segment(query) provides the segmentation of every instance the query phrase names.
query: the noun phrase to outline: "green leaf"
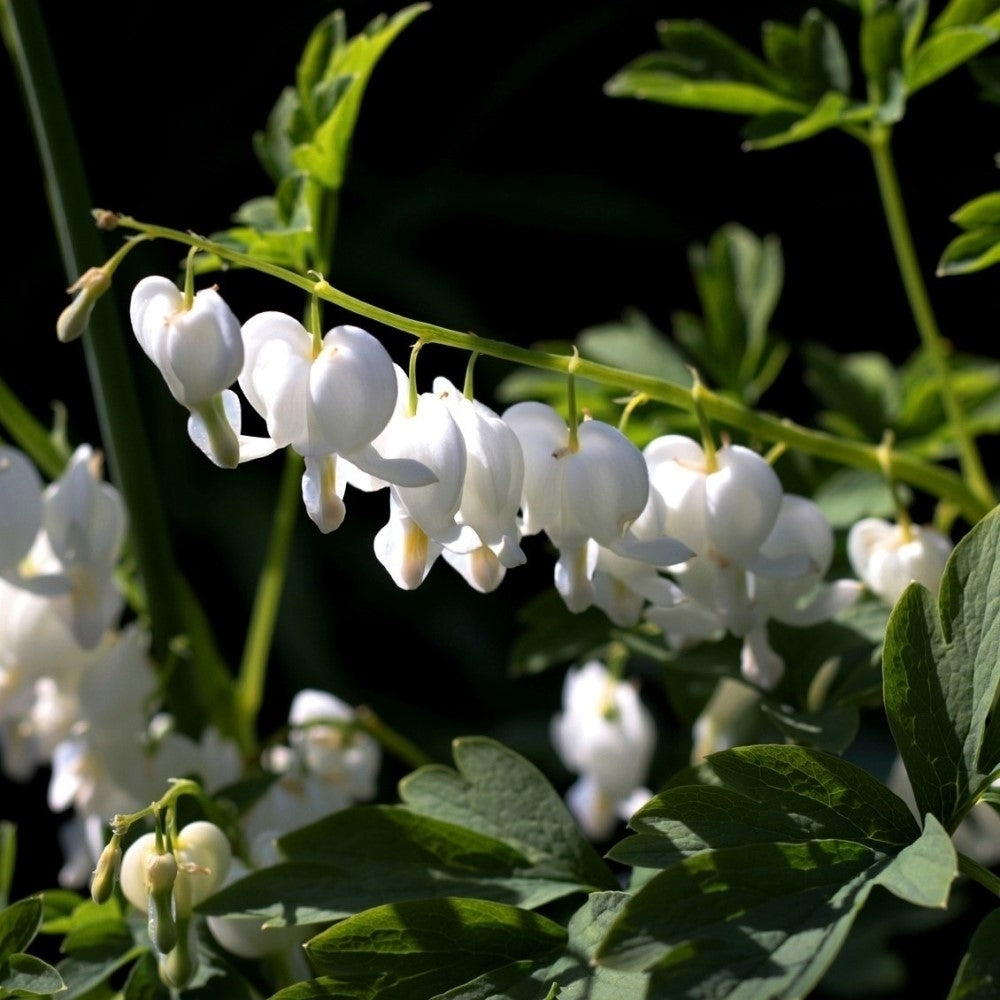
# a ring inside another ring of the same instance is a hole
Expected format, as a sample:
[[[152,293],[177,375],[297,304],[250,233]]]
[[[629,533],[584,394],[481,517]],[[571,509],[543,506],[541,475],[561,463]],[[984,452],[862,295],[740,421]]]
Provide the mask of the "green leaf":
[[[762,26],[763,50],[768,63],[794,86],[796,94],[810,100],[818,98],[831,89],[848,95],[851,85],[850,62],[835,24],[821,12],[813,8],[806,11],[798,28],[781,22],[769,21]]]
[[[953,830],[989,784],[991,773],[1000,762],[1000,728],[992,714],[1000,676],[1000,624],[991,600],[1000,585],[1000,509],[993,510],[961,539],[947,562],[937,601],[923,586],[913,583],[902,593],[888,621],[884,650],[885,703],[890,727],[911,782],[919,812],[933,814],[948,830]]]
[[[539,870],[524,854],[498,839],[396,806],[358,806],[342,810],[280,838],[278,848],[286,862],[252,873],[215,894],[199,906],[200,912],[232,916],[250,914],[272,926],[329,922],[384,903],[448,896],[473,896],[531,909],[584,888],[576,880],[554,877],[548,868]]]
[[[337,22],[343,18],[343,12],[337,10],[319,26],[310,41],[298,75],[298,91],[306,113],[315,124],[311,137],[292,151],[292,163],[330,189],[338,189],[342,184],[351,139],[367,82],[377,62],[395,38],[420,14],[429,8],[429,4],[418,3],[403,9],[387,20],[384,16],[374,19],[363,32],[345,42],[342,27]]]
[[[761,116],[748,123],[743,132],[745,149],[770,149],[805,140],[832,128],[838,128],[871,120],[875,115],[874,109],[850,100],[846,95],[831,91],[824,95],[805,114],[795,114],[784,112]]]
[[[564,952],[551,963],[540,966],[534,963],[516,963],[491,971],[439,996],[434,1000],[522,1000],[540,1000],[547,985],[551,991],[548,995],[563,1000],[648,1000],[648,977],[641,973],[623,972],[593,965],[592,959],[598,945],[629,896],[625,892],[611,891],[591,894],[581,908],[571,917],[568,927],[569,938]]]
[[[41,925],[43,910],[42,897],[33,896],[18,901],[4,908],[0,913],[0,961],[5,960],[15,953],[23,952],[35,937]]]
[[[983,919],[972,936],[967,953],[963,958],[946,1000],[993,1000],[1000,992],[1000,953],[996,946],[1000,929],[1000,910],[994,910]]]
[[[9,995],[24,997],[34,996],[45,997],[64,990],[65,986],[61,977],[55,968],[37,957],[27,954],[15,953],[0,963],[0,990],[9,991]]]
[[[879,4],[870,15],[863,17],[860,41],[862,66],[867,80],[870,99],[878,109],[878,120],[885,123],[897,122],[902,116],[902,52],[904,41],[904,27],[899,11],[894,7],[887,4]]]
[[[931,32],[933,33],[956,27],[977,23],[985,21],[988,25],[992,25],[1000,8],[999,0],[951,0],[931,24]]]
[[[943,906],[957,867],[947,834],[931,819],[922,837],[906,804],[870,775],[842,759],[804,748],[756,746],[722,752],[675,778],[630,820],[637,834],[613,848],[611,857],[646,868],[661,868],[626,905],[597,952],[597,962],[616,969],[652,972],[654,996],[804,996],[816,985],[835,956],[873,886],[880,885],[918,905]]]
[[[562,878],[595,889],[617,888],[615,878],[582,833],[557,792],[535,766],[502,744],[484,737],[465,737],[452,741],[456,770],[440,765],[425,765],[403,778],[399,785],[401,801],[413,811],[499,839],[525,855],[533,865],[544,866],[549,877]]]
[[[960,234],[947,244],[937,264],[937,273],[940,277],[971,273],[982,270],[1000,261],[1000,225],[989,225]]]
[[[340,985],[344,997],[411,998],[417,996],[429,997],[519,959],[537,959],[565,945],[567,930],[549,919],[518,908],[476,899],[447,898],[380,906],[344,920],[311,939],[305,947],[313,965]]]
[[[964,204],[950,216],[950,220],[965,230],[975,229],[986,226],[1000,226],[1000,191],[993,191],[975,198]]]
[[[833,529],[848,528],[862,518],[872,516],[891,518],[895,516],[896,510],[893,495],[883,475],[873,471],[857,469],[838,469],[818,487],[812,498],[819,506]]]
[[[906,67],[905,79],[908,91],[913,93],[938,79],[969,60],[997,40],[1000,34],[995,30],[978,25],[967,25],[943,30],[930,36],[917,50],[912,60]]]
[[[581,356],[587,359],[673,382],[690,389],[692,377],[685,358],[674,346],[668,337],[654,326],[646,315],[636,309],[627,309],[620,321],[589,327],[580,332],[575,341]]]

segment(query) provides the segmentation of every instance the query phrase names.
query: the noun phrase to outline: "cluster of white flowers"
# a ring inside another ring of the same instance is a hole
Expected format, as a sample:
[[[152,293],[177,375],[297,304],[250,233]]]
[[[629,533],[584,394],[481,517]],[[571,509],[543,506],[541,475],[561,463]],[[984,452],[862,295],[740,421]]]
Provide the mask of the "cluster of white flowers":
[[[128,523],[120,494],[102,478],[102,457],[88,445],[79,446],[61,476],[46,486],[32,462],[18,449],[0,446],[0,767],[10,780],[27,781],[41,768],[49,768],[48,806],[56,814],[70,813],[60,832],[65,860],[59,879],[65,886],[85,885],[106,844],[111,817],[139,812],[164,793],[171,778],[195,775],[210,795],[248,773],[237,745],[208,726],[197,741],[177,730],[170,715],[156,709],[158,679],[149,652],[150,634],[138,620],[122,625],[124,598],[116,576]],[[300,691],[290,708],[288,744],[269,748],[260,764],[276,779],[240,822],[254,863],[273,859],[273,840],[284,832],[373,794],[381,755],[375,739],[353,728],[354,709],[327,692]]]
[[[388,488],[390,516],[373,541],[376,555],[400,588],[418,587],[440,555],[480,592],[495,589],[509,569],[525,562],[521,539],[543,531],[558,552],[554,575],[557,590],[574,613],[597,605],[618,625],[633,625],[644,618],[664,629],[667,642],[678,648],[728,632],[742,638],[744,678],[767,690],[779,681],[784,665],[767,640],[768,620],[805,626],[830,618],[856,599],[863,587],[856,579],[823,583],[834,553],[834,534],[816,503],[785,492],[772,466],[752,449],[730,444],[707,451],[689,437],[665,434],[640,451],[620,430],[595,419],[570,427],[553,407],[537,402],[516,403],[499,415],[438,376],[431,392],[418,393],[378,340],[355,326],[337,326],[321,337],[284,313],[263,312],[241,324],[213,289],[186,299],[170,280],[154,275],[140,281],[132,296],[131,317],[139,343],[160,369],[174,397],[190,410],[189,434],[210,459],[226,468],[288,446],[306,459],[301,491],[310,518],[326,533],[343,523],[346,485],[367,491]],[[246,400],[266,423],[267,437],[242,436],[241,402],[231,386],[238,383]]]

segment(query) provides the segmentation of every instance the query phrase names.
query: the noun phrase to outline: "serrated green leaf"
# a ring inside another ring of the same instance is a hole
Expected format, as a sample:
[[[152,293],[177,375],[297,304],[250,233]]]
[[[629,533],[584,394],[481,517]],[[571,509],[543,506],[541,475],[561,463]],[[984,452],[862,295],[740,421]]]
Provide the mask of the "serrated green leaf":
[[[344,996],[369,997],[375,985],[380,998],[425,996],[430,997],[518,959],[539,959],[565,946],[567,931],[551,920],[518,908],[476,899],[447,898],[380,906],[344,920],[311,939],[305,948],[314,966],[344,987]]]
[[[32,896],[11,904],[0,911],[0,962],[14,954],[23,952],[33,940],[40,928],[43,914],[43,904],[41,896]]]
[[[1000,191],[993,191],[977,197],[965,203],[950,216],[950,220],[962,228],[967,230],[992,225],[1000,226]]]
[[[913,93],[945,75],[972,58],[1000,37],[997,31],[978,25],[967,25],[944,30],[932,35],[918,47],[905,72],[906,85],[909,92]]]
[[[461,826],[507,843],[545,871],[552,878],[563,878],[582,887],[598,889],[617,888],[616,879],[584,836],[555,789],[534,765],[502,744],[484,737],[465,737],[454,740],[452,746],[456,769],[434,764],[421,767],[401,780],[399,787],[401,801],[414,812]]]
[[[1000,585],[1000,510],[993,510],[960,540],[946,565],[938,599],[916,582],[904,591],[888,619],[883,657],[886,707],[890,727],[906,767],[920,813],[932,813],[948,830],[953,830],[989,783],[989,775],[1000,761],[1000,729],[991,715],[1000,677],[1000,624],[991,600]]]
[[[937,264],[937,274],[942,277],[976,272],[1000,262],[1000,224],[970,230],[957,236],[947,244]]]
[[[553,877],[549,870],[538,871],[525,855],[498,839],[396,806],[359,806],[345,809],[282,837],[278,845],[285,862],[250,874],[212,896],[198,907],[201,912],[225,916],[252,915],[270,925],[327,923],[381,904],[442,896],[473,896],[532,909],[581,889],[576,881]]]
[[[1000,910],[994,910],[983,919],[972,936],[968,950],[961,962],[946,1000],[993,1000],[1000,992],[1000,953],[996,946],[1000,929]]]
[[[0,990],[7,991],[4,995],[23,997],[47,997],[64,989],[63,980],[55,968],[35,956],[21,953],[14,953],[0,963]]]
[[[754,746],[722,752],[676,777],[629,821],[638,834],[613,848],[612,857],[664,870],[647,881],[625,907],[597,952],[598,963],[614,968],[652,972],[655,996],[780,997],[805,996],[822,978],[874,885],[881,884],[922,905],[939,905],[954,876],[954,867],[940,861],[944,832],[932,822],[922,838],[907,805],[866,772],[834,756],[802,748]]]
[[[292,150],[292,161],[297,168],[307,173],[328,189],[338,189],[342,184],[349,147],[363,95],[374,67],[391,43],[420,14],[429,8],[429,4],[418,3],[403,9],[388,19],[377,18],[361,33],[344,42],[341,38],[326,39],[326,66],[320,67],[323,58],[310,54],[308,70],[300,69],[298,89],[300,98],[314,122],[312,136]]]

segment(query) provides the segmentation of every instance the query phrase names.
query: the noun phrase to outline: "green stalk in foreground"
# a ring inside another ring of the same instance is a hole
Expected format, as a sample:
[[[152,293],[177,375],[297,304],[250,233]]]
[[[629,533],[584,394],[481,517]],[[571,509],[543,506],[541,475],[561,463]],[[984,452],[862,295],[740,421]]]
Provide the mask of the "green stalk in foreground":
[[[938,326],[917,258],[891,151],[891,129],[887,126],[872,126],[866,142],[871,153],[881,199],[901,277],[922,344],[931,360],[938,378],[940,396],[957,444],[963,474],[974,496],[987,508],[996,506],[997,497],[986,473],[976,444],[970,433],[951,380],[945,345]]]

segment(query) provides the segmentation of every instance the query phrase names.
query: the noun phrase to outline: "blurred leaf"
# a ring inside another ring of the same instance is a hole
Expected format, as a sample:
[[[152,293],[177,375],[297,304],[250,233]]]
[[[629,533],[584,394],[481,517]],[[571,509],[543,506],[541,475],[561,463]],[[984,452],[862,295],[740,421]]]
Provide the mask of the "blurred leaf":
[[[1000,261],[1000,225],[991,225],[970,230],[957,236],[947,244],[938,262],[937,273],[941,276],[949,276],[976,272],[984,269]]]
[[[1000,32],[980,25],[968,25],[942,30],[930,36],[917,50],[912,61],[906,66],[906,84],[909,92],[913,93],[943,76],[972,58],[1000,37]]]
[[[589,327],[580,332],[575,341],[582,357],[601,363],[677,383],[687,388],[692,385],[692,377],[684,356],[674,346],[666,335],[656,328],[642,312],[636,309],[627,309],[619,321]]]
[[[833,753],[843,753],[853,743],[859,728],[859,715],[856,707],[849,705],[828,705],[814,711],[795,712],[788,705],[774,706],[763,700],[760,707],[780,733],[789,741],[797,745]]]
[[[762,28],[763,51],[769,64],[785,78],[794,84],[796,92],[805,98],[817,99],[832,89],[848,95],[851,84],[850,64],[836,25],[820,11],[814,8],[806,11],[797,29],[791,25],[774,21],[765,22]]]
[[[34,939],[41,925],[43,910],[42,899],[36,895],[11,904],[0,911],[0,961],[8,959],[11,955],[24,951]]]
[[[10,895],[14,874],[17,852],[17,825],[7,820],[2,820],[0,824],[0,907],[6,907],[10,901]]]
[[[989,784],[991,773],[1000,761],[1000,727],[993,713],[1000,676],[1000,627],[993,600],[1000,582],[1000,510],[993,510],[960,540],[946,566],[938,599],[916,582],[905,589],[888,619],[884,650],[885,703],[890,726],[909,777],[920,813],[933,813],[947,829],[954,829]]]
[[[969,944],[969,948],[960,965],[946,1000],[993,1000],[1000,992],[1000,953],[995,946],[1000,934],[1000,910],[995,910],[984,918],[975,931]]]
[[[875,6],[874,10],[863,16],[860,39],[860,56],[863,69],[867,80],[870,100],[877,108],[877,120],[887,125],[903,118],[905,92],[903,86],[902,57],[905,36],[903,20],[898,8],[883,3]]]
[[[744,147],[748,149],[769,149],[804,140],[829,129],[870,121],[876,113],[871,107],[853,102],[843,94],[832,91],[822,96],[805,114],[795,114],[783,112],[760,116],[749,123],[743,130]]]
[[[836,471],[819,485],[812,498],[818,505],[833,529],[848,528],[862,518],[872,516],[890,518],[896,515],[896,504],[883,474],[866,470],[844,468]],[[908,493],[902,497],[906,503]]]
[[[964,204],[951,215],[950,219],[963,229],[969,230],[992,225],[1000,226],[1000,191],[995,191],[977,197]]]
[[[836,955],[873,886],[879,885],[917,905],[943,907],[958,868],[948,834],[931,818],[921,835],[906,804],[864,771],[833,756],[801,748],[756,746],[724,751],[675,778],[630,820],[637,833],[612,849],[612,858],[663,870],[645,883],[626,905],[598,950],[598,963],[619,969],[652,972],[657,996],[804,996],[817,984]]]
[[[995,26],[1000,12],[1000,0],[950,0],[931,25],[931,32],[937,32],[966,25],[985,22],[987,26]]]

